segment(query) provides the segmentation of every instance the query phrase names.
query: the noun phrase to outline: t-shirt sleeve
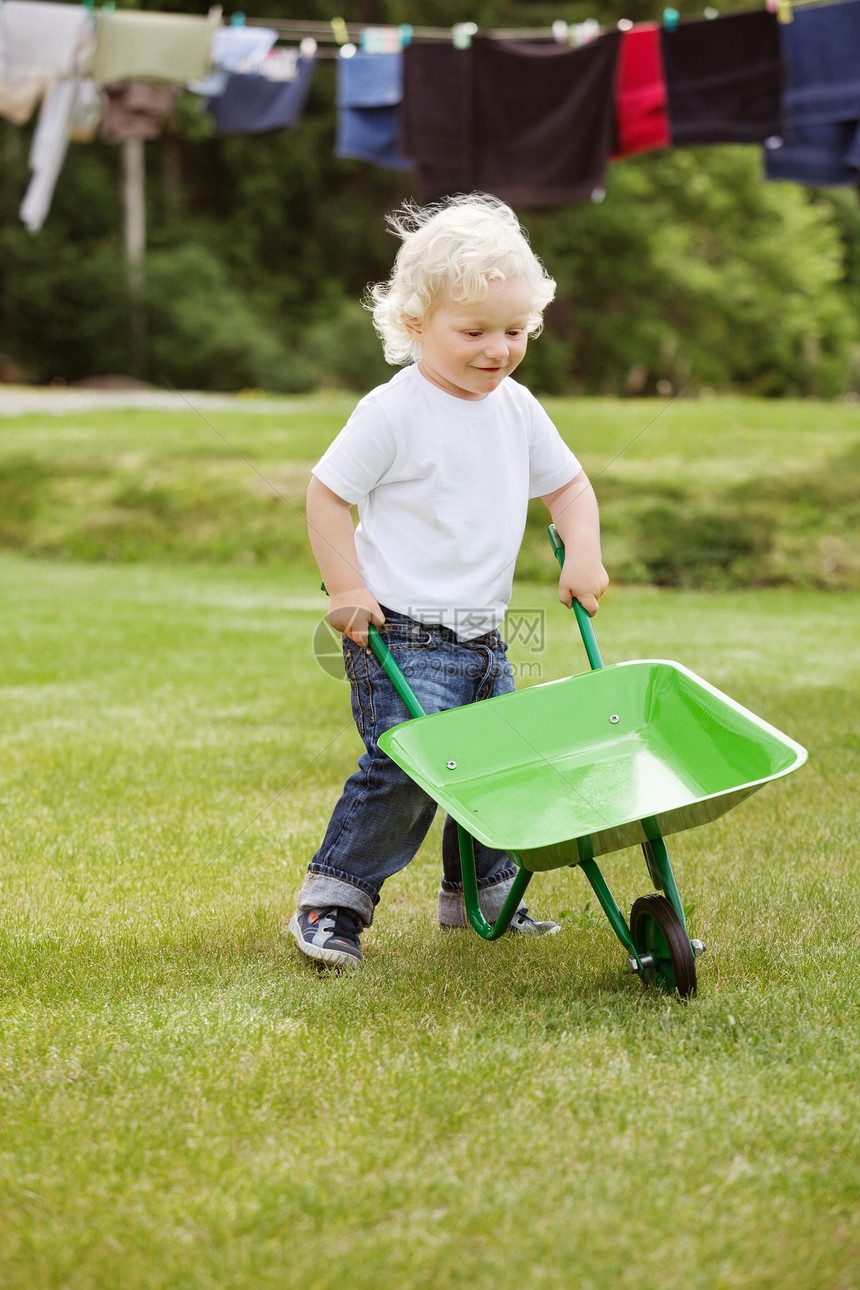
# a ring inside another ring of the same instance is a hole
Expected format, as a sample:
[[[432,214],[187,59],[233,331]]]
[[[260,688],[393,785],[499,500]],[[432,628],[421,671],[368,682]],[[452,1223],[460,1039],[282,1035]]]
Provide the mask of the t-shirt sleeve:
[[[357,504],[376,486],[393,464],[396,453],[395,437],[390,423],[371,398],[367,397],[360,402],[342,430],[312,470],[313,475],[351,506]]]
[[[553,422],[538,401],[532,397],[532,421],[529,457],[529,498],[539,497],[555,491],[576,477],[582,470],[581,464],[569,447],[565,444]]]

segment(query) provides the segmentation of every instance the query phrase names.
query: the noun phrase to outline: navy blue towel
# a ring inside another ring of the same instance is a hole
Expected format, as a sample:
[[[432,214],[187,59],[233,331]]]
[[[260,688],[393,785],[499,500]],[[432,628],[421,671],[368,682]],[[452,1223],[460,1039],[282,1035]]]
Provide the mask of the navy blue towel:
[[[300,119],[315,67],[315,59],[301,57],[297,62],[297,76],[291,80],[277,80],[258,74],[230,76],[223,94],[208,100],[206,106],[214,119],[216,134],[255,134],[290,128]]]
[[[860,162],[860,0],[796,9],[792,22],[779,27],[786,74],[784,97],[784,141],[781,147],[769,148],[764,155],[767,178],[824,186],[857,183]]]

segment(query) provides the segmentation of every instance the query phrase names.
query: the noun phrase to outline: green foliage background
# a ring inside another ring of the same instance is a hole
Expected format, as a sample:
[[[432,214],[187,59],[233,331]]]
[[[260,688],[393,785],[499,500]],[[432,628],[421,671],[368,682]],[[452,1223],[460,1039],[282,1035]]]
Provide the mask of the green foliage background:
[[[833,397],[860,390],[860,214],[854,192],[764,182],[760,149],[750,147],[712,147],[651,153],[612,165],[604,203],[522,212],[535,246],[560,284],[544,335],[527,360],[524,376],[540,393],[653,393],[661,381],[679,389],[689,382],[762,394]],[[143,302],[147,327],[147,356],[134,374],[156,382],[227,391],[252,386],[293,393],[322,387],[362,389],[387,374],[368,318],[357,304],[367,283],[387,276],[395,246],[384,225],[385,212],[416,193],[414,175],[335,158],[335,64],[320,59],[303,119],[295,130],[262,136],[215,138],[200,99],[188,93],[181,101],[175,135],[147,145],[148,261]],[[129,303],[123,268],[118,147],[102,143],[72,144],[45,228],[34,237],[20,225],[16,212],[27,183],[28,131],[3,123],[5,163],[0,203],[0,352],[32,382],[132,372]],[[548,26],[555,18],[656,19],[660,10],[640,0],[561,5],[485,0],[465,9],[460,0],[345,0],[339,11],[349,22],[447,26],[470,17],[481,25]],[[260,0],[248,16],[328,20],[332,12],[319,0]],[[206,12],[205,2],[148,0],[132,7]],[[697,6],[680,4],[685,16],[701,16]]]

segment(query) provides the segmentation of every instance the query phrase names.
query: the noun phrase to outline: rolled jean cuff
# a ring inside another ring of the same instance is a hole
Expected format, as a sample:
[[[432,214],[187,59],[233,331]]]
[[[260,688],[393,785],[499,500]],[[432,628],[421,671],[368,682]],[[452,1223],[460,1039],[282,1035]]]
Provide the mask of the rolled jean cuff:
[[[446,881],[439,892],[437,905],[438,921],[441,926],[456,928],[469,926],[462,889],[455,889]],[[478,887],[479,906],[484,917],[490,924],[495,922],[501,911],[513,883],[514,874],[488,886]]]
[[[492,888],[503,886],[505,895],[510,888],[517,872],[517,867],[512,861],[502,872],[493,874],[489,879],[477,879],[477,885],[482,894]],[[441,891],[448,893],[455,893],[462,896],[463,890],[462,882],[455,882],[443,877],[441,881]]]
[[[297,901],[297,909],[302,910],[338,907],[350,909],[359,915],[365,927],[372,925],[374,908],[379,901],[379,897],[345,876],[341,876],[335,871],[310,869],[306,877]]]

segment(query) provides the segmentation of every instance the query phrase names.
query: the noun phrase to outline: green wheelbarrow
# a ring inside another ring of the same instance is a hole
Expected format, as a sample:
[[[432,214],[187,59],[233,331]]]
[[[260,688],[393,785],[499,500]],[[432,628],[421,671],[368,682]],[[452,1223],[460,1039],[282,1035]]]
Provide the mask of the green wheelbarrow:
[[[382,734],[380,747],[457,822],[466,912],[472,927],[487,941],[505,933],[534,873],[568,866],[581,868],[627,955],[627,966],[646,984],[686,998],[696,991],[696,959],[706,947],[689,936],[684,910],[664,840],[666,835],[714,820],[766,784],[802,766],[807,750],[675,661],[639,660],[604,666],[588,615],[577,602],[573,603],[591,671],[427,716],[377,630],[371,626],[370,643],[413,718]],[[479,906],[473,839],[508,853],[519,867],[507,900],[493,925],[486,921]],[[594,858],[630,846],[640,846],[654,891],[636,899],[626,921]],[[553,525],[547,530],[560,564],[563,560],[563,546]]]

